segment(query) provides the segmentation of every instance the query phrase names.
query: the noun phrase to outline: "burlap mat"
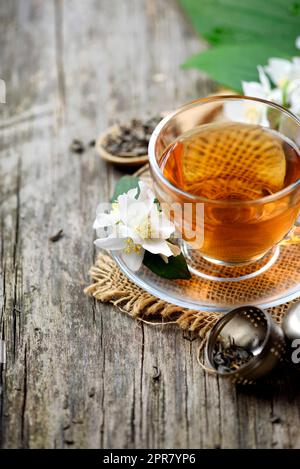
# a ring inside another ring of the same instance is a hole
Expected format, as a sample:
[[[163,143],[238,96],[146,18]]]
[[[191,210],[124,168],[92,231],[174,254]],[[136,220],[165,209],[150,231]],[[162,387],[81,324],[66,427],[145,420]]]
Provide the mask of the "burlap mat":
[[[85,293],[104,303],[108,302],[116,306],[120,311],[124,312],[133,318],[152,324],[175,324],[183,329],[196,332],[202,337],[208,332],[213,325],[222,315],[223,313],[199,311],[187,309],[173,305],[161,300],[146,292],[129,280],[120,270],[112,258],[107,253],[100,253],[97,258],[96,263],[90,268],[90,273],[93,283],[85,289]],[[291,302],[267,310],[277,322],[281,322],[288,307]],[[151,184],[151,181],[148,164],[136,173],[140,178]]]

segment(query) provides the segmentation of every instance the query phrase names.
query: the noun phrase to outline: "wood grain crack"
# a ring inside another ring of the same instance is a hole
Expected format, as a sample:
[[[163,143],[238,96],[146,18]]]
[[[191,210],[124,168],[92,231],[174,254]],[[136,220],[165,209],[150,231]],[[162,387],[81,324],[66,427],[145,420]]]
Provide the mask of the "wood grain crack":
[[[1,224],[0,241],[0,245],[1,265],[2,287],[2,295],[1,316],[1,329],[3,332],[3,341],[4,339],[4,314],[6,303],[6,268],[4,256],[4,225],[3,216],[1,216]]]
[[[7,130],[11,128],[12,128],[14,133],[16,132],[17,127],[23,124],[36,123],[37,125],[41,122],[43,118],[47,117],[51,117],[53,115],[54,109],[53,110],[49,110],[45,109],[47,110],[43,110],[36,112],[29,112],[23,113],[26,115],[19,115],[7,118],[8,119],[3,119],[0,125],[0,130]]]
[[[55,35],[56,57],[56,62],[57,78],[59,98],[61,107],[61,116],[63,122],[65,117],[66,103],[66,90],[65,83],[64,60],[64,48],[63,25],[63,4],[62,0],[54,0],[55,20]]]
[[[222,394],[220,388],[220,379],[218,375],[216,378],[218,394],[218,415],[219,419],[218,430],[219,435],[218,436],[218,442],[215,446],[216,449],[221,448],[222,448],[222,438],[223,434],[222,423],[222,415],[221,400],[221,396]]]
[[[142,343],[141,346],[140,369],[140,390],[139,388],[140,394],[140,415],[143,415],[143,381],[144,367],[144,363],[145,343],[145,339],[144,326],[141,322]],[[143,425],[142,419],[140,419],[140,435],[142,435],[142,423]]]
[[[17,301],[18,293],[17,295],[18,287],[18,265],[17,258],[19,245],[19,241],[20,221],[20,199],[21,177],[21,161],[19,157],[17,165],[16,188],[16,199],[15,232],[13,248],[13,256],[14,278],[14,282],[13,305],[12,313],[13,319],[12,329],[13,341],[13,360],[15,361],[16,356],[17,340],[17,312],[18,310],[17,305]]]
[[[0,236],[0,247],[1,265],[2,287],[2,303],[0,312],[1,316],[0,326],[1,332],[1,339],[5,341],[5,336],[4,313],[6,305],[6,269],[4,257],[4,223],[3,216],[1,213],[0,225],[1,229]],[[4,438],[4,431],[5,427],[4,420],[4,382],[5,384],[4,364],[0,364],[0,446],[2,449]]]
[[[26,443],[25,440],[25,428],[26,424],[25,419],[26,410],[27,398],[28,385],[27,378],[28,369],[27,356],[27,345],[25,345],[24,354],[24,368],[23,389],[23,397],[21,413],[21,438],[22,446],[23,448],[27,447],[27,442],[29,438],[28,433],[26,436]]]
[[[100,427],[100,448],[104,448],[105,425],[105,371],[105,348],[103,344],[103,318],[101,313],[100,318],[101,327],[100,342],[100,346],[102,354],[103,359],[102,360],[103,366],[102,364],[101,383],[101,405],[102,417]]]
[[[184,413],[185,417],[186,433],[187,443],[187,447],[190,447],[189,439],[189,420],[188,411],[189,395],[187,377],[187,372],[188,374],[187,365],[185,361],[184,379],[185,385],[184,398],[185,396]]]
[[[133,389],[131,405],[130,410],[130,442],[132,445],[135,441],[135,418],[136,420],[135,411],[136,400],[135,391],[135,378],[133,378]]]

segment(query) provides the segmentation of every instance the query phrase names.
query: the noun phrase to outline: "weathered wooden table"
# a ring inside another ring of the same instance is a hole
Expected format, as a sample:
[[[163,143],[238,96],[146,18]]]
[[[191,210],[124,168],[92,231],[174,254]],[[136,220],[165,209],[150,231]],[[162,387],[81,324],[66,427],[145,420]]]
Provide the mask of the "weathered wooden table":
[[[1,335],[7,346],[7,362],[2,366],[0,414],[2,447],[58,448],[115,447],[181,448],[250,447],[299,447],[300,386],[298,378],[286,377],[275,387],[262,386],[252,389],[236,389],[226,382],[204,374],[196,362],[197,340],[192,341],[177,329],[157,329],[136,323],[112,307],[96,303],[84,296],[83,291],[88,282],[88,270],[94,259],[92,222],[97,204],[108,199],[113,185],[120,172],[100,161],[92,147],[81,154],[70,153],[69,144],[77,137],[87,143],[114,121],[173,108],[210,91],[211,83],[197,72],[183,71],[179,67],[185,58],[202,47],[174,0],[3,0],[0,4],[0,76],[7,84],[7,104],[1,104],[0,177],[1,213],[0,275]],[[58,243],[49,243],[49,237],[62,228],[66,234]],[[153,379],[159,369],[160,379]]]

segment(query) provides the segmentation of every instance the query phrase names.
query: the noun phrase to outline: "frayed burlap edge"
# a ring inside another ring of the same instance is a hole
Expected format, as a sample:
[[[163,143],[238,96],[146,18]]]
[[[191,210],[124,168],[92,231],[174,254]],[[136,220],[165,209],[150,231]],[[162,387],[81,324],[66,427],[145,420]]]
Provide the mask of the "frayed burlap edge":
[[[153,325],[174,324],[185,330],[196,332],[202,337],[208,332],[216,321],[221,317],[221,313],[201,312],[194,310],[187,309],[173,305],[161,300],[146,292],[132,282],[122,273],[113,259],[107,253],[100,253],[94,265],[90,270],[90,273],[93,283],[84,290],[86,294],[93,297],[97,300],[103,302],[108,302],[116,306],[131,317]]]

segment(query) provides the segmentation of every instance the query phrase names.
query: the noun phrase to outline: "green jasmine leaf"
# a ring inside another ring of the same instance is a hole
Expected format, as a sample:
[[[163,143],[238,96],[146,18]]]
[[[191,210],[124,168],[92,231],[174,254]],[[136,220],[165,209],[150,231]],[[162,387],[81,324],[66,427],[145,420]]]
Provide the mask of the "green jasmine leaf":
[[[147,267],[153,272],[161,277],[169,279],[190,279],[191,275],[188,269],[185,257],[181,254],[177,256],[173,256],[169,257],[169,262],[165,263],[163,259],[159,255],[150,253],[151,252],[146,251],[144,256],[143,263]]]
[[[117,183],[115,187],[114,193],[112,197],[111,202],[115,202],[117,200],[118,196],[128,192],[131,189],[138,188],[139,178],[134,176],[123,176]]]
[[[178,0],[181,6],[190,20],[195,30],[213,45],[238,44],[242,42],[257,42],[266,41],[272,44],[278,37],[282,43],[294,47],[296,37],[299,35],[300,9],[300,0],[274,0],[270,1],[258,0]]]
[[[241,81],[258,81],[257,65],[265,65],[270,57],[279,57],[289,59],[290,55],[283,46],[280,50],[277,42],[271,43],[255,43],[245,43],[238,45],[224,45],[213,48],[192,56],[183,64],[183,68],[196,68],[206,72],[216,81],[221,84],[237,91],[241,92]],[[295,48],[293,48],[295,55],[299,54]]]

